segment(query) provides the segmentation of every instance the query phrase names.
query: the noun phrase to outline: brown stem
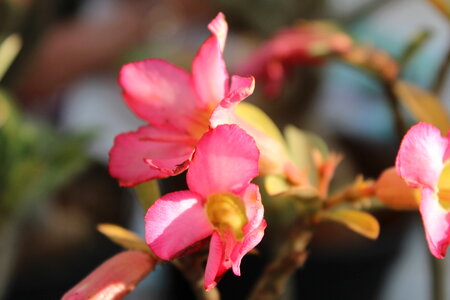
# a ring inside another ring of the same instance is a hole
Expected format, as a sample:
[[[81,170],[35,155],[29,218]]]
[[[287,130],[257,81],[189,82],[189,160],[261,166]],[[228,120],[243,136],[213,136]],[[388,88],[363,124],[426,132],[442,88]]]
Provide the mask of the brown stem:
[[[399,140],[403,137],[406,132],[405,121],[401,113],[400,108],[399,102],[396,95],[394,91],[394,82],[391,82],[385,81],[381,84],[383,84],[383,88],[388,100],[388,102],[394,115],[394,119],[396,131],[398,136]]]
[[[450,68],[450,47],[449,49],[444,60],[444,61],[440,67],[433,87],[433,91],[438,95],[441,93],[444,87],[447,76],[447,74]]]
[[[303,222],[299,222],[293,225],[292,231],[288,238],[281,247],[279,252],[274,261],[267,265],[264,271],[248,299],[251,300],[266,300],[277,299],[282,294],[286,287],[287,282],[290,277],[298,268],[302,267],[306,260],[308,255],[306,248],[310,241],[312,236],[312,232],[311,229],[301,226]]]
[[[432,272],[432,287],[431,292],[432,290],[432,295],[431,299],[436,300],[442,300],[446,299],[445,296],[445,271],[443,261],[440,260],[430,255],[430,260]]]

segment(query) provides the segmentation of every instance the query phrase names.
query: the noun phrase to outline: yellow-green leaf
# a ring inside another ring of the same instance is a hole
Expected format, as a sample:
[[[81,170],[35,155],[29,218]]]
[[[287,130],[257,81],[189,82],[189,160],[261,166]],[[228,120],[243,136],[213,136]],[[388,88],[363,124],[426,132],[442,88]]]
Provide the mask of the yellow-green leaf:
[[[9,68],[11,64],[14,60],[21,48],[22,44],[21,38],[16,34],[12,34],[5,39],[0,45],[0,82],[4,75]]]
[[[284,176],[280,175],[269,175],[264,177],[264,186],[266,190],[267,193],[271,196],[278,195],[290,189],[291,187]]]
[[[291,186],[283,175],[269,175],[264,177],[264,186],[266,191],[268,195],[272,196],[276,196],[280,195],[285,196],[293,196],[304,199],[309,199],[317,197],[317,189],[311,186]]]
[[[3,127],[11,116],[12,110],[12,106],[11,108],[10,102],[7,98],[7,96],[1,89],[0,92],[0,128]]]
[[[236,108],[236,113],[238,117],[242,119],[260,131],[264,133],[283,144],[285,144],[282,134],[278,128],[268,115],[264,113],[261,109],[249,103],[241,102]]]
[[[348,228],[361,235],[371,239],[377,239],[379,235],[380,227],[377,219],[370,214],[366,212],[354,210],[344,209],[339,210],[335,210],[326,212],[321,216],[325,219],[332,220],[340,223],[348,227]]]
[[[97,227],[98,231],[99,231],[107,237],[113,242],[124,248],[132,250],[136,250],[145,252],[152,253],[145,241],[133,232],[126,229],[120,226],[113,224],[108,224],[104,223],[102,224],[98,224]]]
[[[292,159],[298,167],[302,170],[306,170],[307,173],[312,185],[316,185],[318,181],[318,177],[312,155],[312,149],[318,149],[325,158],[328,154],[328,148],[324,141],[319,137],[309,132],[303,131],[292,125],[285,126],[284,132],[289,152],[290,152]]]
[[[418,121],[423,121],[431,124],[440,129],[442,134],[445,135],[450,128],[450,121],[445,108],[436,96],[430,92],[422,89],[410,83],[402,81],[397,81],[394,86],[394,90],[398,98],[403,104],[412,114]]]
[[[144,211],[147,211],[150,206],[159,198],[161,197],[159,186],[157,180],[152,180],[145,182],[138,185],[134,187],[135,192],[142,207],[143,207]]]

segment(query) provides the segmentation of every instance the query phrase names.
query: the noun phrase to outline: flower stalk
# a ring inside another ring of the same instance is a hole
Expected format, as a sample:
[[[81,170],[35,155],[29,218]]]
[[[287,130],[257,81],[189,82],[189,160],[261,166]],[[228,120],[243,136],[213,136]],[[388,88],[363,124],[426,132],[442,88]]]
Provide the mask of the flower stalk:
[[[288,280],[295,271],[304,265],[308,256],[307,247],[312,237],[312,231],[310,227],[306,225],[303,215],[293,225],[290,234],[281,246],[276,258],[268,265],[266,267],[259,279],[250,295],[249,300],[266,300],[277,299],[285,291]]]
[[[432,299],[435,300],[445,300],[445,270],[443,262],[433,256],[430,256],[430,260],[432,273]]]
[[[438,95],[442,93],[450,67],[450,47],[447,52],[443,62],[439,69],[434,85],[432,90]]]

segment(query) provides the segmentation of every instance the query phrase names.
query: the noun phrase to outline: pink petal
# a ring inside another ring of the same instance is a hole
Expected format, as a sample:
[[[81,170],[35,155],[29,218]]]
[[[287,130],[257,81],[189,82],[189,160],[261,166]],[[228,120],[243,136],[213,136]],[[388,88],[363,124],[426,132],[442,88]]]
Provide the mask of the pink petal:
[[[435,127],[424,122],[420,122],[412,127],[406,134],[403,139],[396,159],[396,166],[398,174],[412,187],[425,187],[434,188],[436,185],[443,167],[444,154],[448,145],[448,140],[440,135],[440,131]]]
[[[109,165],[110,174],[114,177],[117,178],[122,186],[132,186],[151,179],[161,178],[178,174],[186,169],[194,149],[196,142],[193,138],[181,131],[168,126],[160,128],[149,126],[144,126],[139,128],[136,132],[130,132],[121,134],[116,137],[112,148],[109,154],[110,158]]]
[[[154,269],[155,262],[150,255],[142,252],[134,251],[126,251],[118,254],[107,260],[65,294],[61,300],[74,300],[91,299],[104,300],[121,299],[134,289],[134,288],[148,273]]]
[[[228,98],[235,99],[232,103],[237,101],[239,102],[252,94],[254,90],[255,86],[255,80],[253,76],[246,77],[242,77],[237,75],[233,75],[231,81],[230,91],[229,95],[234,93],[238,95],[234,96],[228,96]]]
[[[445,257],[447,248],[450,242],[450,213],[441,206],[437,197],[433,190],[425,187],[422,191],[422,199],[420,205],[420,210],[430,251],[435,257],[441,259]]]
[[[225,268],[228,269],[232,267],[232,262],[231,257],[234,250],[239,243],[232,232],[233,231],[227,230],[219,234],[220,235],[222,240],[223,250],[223,261],[222,263]]]
[[[262,239],[264,235],[264,231],[267,225],[265,220],[263,219],[259,225],[252,231],[246,233],[243,241],[235,247],[231,256],[233,272],[235,275],[240,276],[240,266],[243,256],[253,249],[259,244]],[[245,225],[244,227],[244,233],[246,230]]]
[[[238,194],[247,187],[249,183],[254,177],[258,175],[258,164],[259,152],[253,139],[236,125],[221,125],[207,132],[199,142],[189,169],[187,175],[187,182],[190,189],[206,198],[210,195],[217,193],[227,193]]]
[[[241,195],[241,199],[243,200],[245,207],[248,221],[243,228],[244,237],[243,241],[234,244],[229,241],[227,242],[233,246],[231,254],[225,255],[230,261],[235,275],[240,276],[240,264],[243,256],[255,247],[260,242],[263,237],[266,224],[265,220],[263,218],[264,212],[264,208],[261,201],[261,197],[258,186],[251,183]]]
[[[248,232],[252,231],[259,227],[263,219],[264,213],[264,208],[262,204],[260,191],[258,186],[254,184],[250,184],[243,193],[241,197],[244,203],[248,222],[244,226],[243,231],[244,229],[244,236]]]
[[[153,125],[163,125],[167,123],[171,123],[178,128],[182,129],[190,126],[195,120],[191,119],[196,115],[197,108],[197,99],[190,76],[186,71],[163,60],[157,59],[147,59],[127,64],[123,66],[120,72],[119,81],[123,89],[123,95],[125,100],[131,109],[141,118]]]
[[[261,197],[258,186],[254,184],[250,184],[242,194],[241,197],[245,205],[248,222],[243,226],[244,237],[243,241],[235,245],[231,257],[233,271],[235,275],[240,276],[240,264],[243,256],[255,247],[261,240],[264,234],[264,230],[266,226],[266,222],[263,218],[264,214],[264,208],[261,201]]]
[[[230,91],[227,96],[223,99],[214,111],[210,119],[211,126],[215,127],[222,124],[236,124],[237,120],[234,111],[236,105],[249,96],[253,93],[255,85],[255,81],[253,77],[247,77],[233,76]]]
[[[221,253],[222,257],[222,266],[227,269],[232,267],[235,275],[240,276],[240,264],[243,256],[255,247],[261,240],[264,234],[264,230],[266,226],[265,220],[263,219],[264,209],[262,204],[258,186],[254,184],[251,184],[242,192],[241,197],[245,205],[248,222],[243,226],[244,238],[240,243],[229,230],[221,233],[221,238],[222,248]]]
[[[192,70],[194,85],[203,107],[211,109],[213,108],[224,98],[228,91],[228,80],[229,78],[222,52],[225,41],[227,29],[226,23],[222,14],[219,14],[209,25],[212,34],[203,44],[193,61]]]
[[[205,271],[204,286],[205,290],[210,290],[215,287],[220,279],[227,270],[227,268],[223,265],[223,261],[224,251],[220,235],[216,231],[212,235],[210,243],[209,252],[208,258]]]
[[[208,28],[212,34],[213,33],[216,36],[219,41],[220,47],[223,53],[223,51],[227,35],[228,27],[227,23],[226,22],[224,14],[220,12],[208,25]]]
[[[254,138],[258,148],[260,151],[259,170],[261,176],[272,174],[284,174],[286,164],[290,163],[290,158],[289,158],[284,145],[280,141],[276,140],[264,132],[255,127],[251,124],[247,122],[242,117],[236,117],[236,124],[247,132],[251,136]]]
[[[236,124],[243,129],[254,138],[256,142],[261,155],[259,163],[260,175],[276,174],[280,174],[284,172],[285,165],[289,162],[289,158],[287,156],[283,145],[255,127],[236,115],[235,110],[236,105],[241,101],[253,93],[254,87],[254,77],[246,77],[233,76],[231,90],[228,96],[222,100],[218,107],[214,110],[210,119],[211,126],[215,127],[222,124]]]
[[[206,216],[203,205],[203,199],[197,194],[187,191],[181,191],[168,194],[157,200],[149,209],[145,217],[145,234],[147,243],[157,256],[165,260],[169,260],[175,257],[183,250],[197,242],[206,238],[212,234],[213,230]]]

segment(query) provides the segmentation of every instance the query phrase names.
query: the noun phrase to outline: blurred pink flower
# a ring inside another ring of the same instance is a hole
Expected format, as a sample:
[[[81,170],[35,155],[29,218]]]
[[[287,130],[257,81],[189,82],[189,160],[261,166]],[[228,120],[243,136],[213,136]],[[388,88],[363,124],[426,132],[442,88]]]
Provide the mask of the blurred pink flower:
[[[259,152],[253,139],[236,125],[221,125],[206,133],[199,142],[187,174],[188,190],[171,193],[160,198],[149,209],[145,217],[146,225],[146,241],[156,255],[165,260],[169,260],[181,255],[185,249],[211,236],[208,260],[206,265],[204,287],[208,290],[214,287],[227,269],[232,268],[236,275],[240,276],[240,263],[243,256],[257,245],[263,237],[266,223],[262,216],[264,211],[261,201],[258,186],[249,182],[258,174],[258,164]]]
[[[212,34],[203,44],[192,62],[192,75],[180,68],[160,59],[148,59],[127,64],[122,67],[119,78],[119,82],[123,90],[123,96],[130,109],[139,117],[150,124],[140,127],[137,131],[122,133],[116,137],[110,153],[109,169],[112,176],[118,179],[122,186],[132,186],[151,179],[162,178],[178,174],[185,170],[189,165],[193,151],[199,139],[210,128],[210,117],[214,110],[222,101],[233,102],[238,102],[252,94],[254,87],[254,77],[246,78],[233,76],[230,83],[222,52],[224,47],[227,33],[227,24],[223,14],[219,13],[215,19],[207,26]]]
[[[154,269],[155,261],[149,254],[137,251],[124,251],[114,256],[106,261],[70,290],[62,297],[62,300],[80,300],[84,299],[101,300],[112,300],[124,298],[148,273]]]
[[[435,127],[426,123],[422,122],[415,125],[406,133],[400,146],[396,161],[397,172],[405,181],[410,187],[419,188],[421,193],[421,197],[419,209],[421,213],[429,248],[432,254],[437,258],[444,258],[450,241],[450,190],[449,137],[442,137],[439,130]]]
[[[272,99],[279,95],[283,83],[290,70],[299,65],[317,65],[324,61],[327,55],[344,52],[350,48],[352,44],[352,39],[342,32],[336,27],[329,23],[323,22],[302,22],[298,25],[294,26],[282,30],[272,38],[256,50],[241,66],[237,71],[238,74],[253,74],[259,82],[263,82],[265,94]]]

